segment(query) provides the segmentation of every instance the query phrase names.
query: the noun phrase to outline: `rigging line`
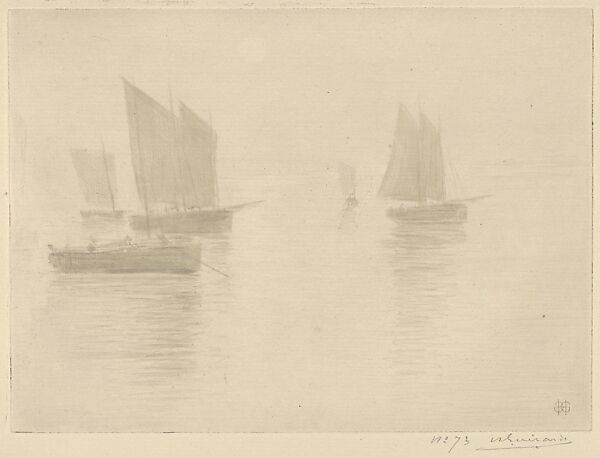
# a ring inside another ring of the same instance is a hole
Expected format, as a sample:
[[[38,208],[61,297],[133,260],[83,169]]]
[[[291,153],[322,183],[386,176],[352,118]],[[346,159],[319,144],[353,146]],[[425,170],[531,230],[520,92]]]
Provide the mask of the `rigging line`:
[[[199,194],[197,186],[189,159],[187,153],[187,148],[185,148],[185,137],[181,132],[180,137],[181,145],[180,145],[183,155],[183,161],[185,162],[187,174],[192,186],[194,197],[195,195],[196,200],[195,204],[198,205],[202,200],[202,193]],[[183,118],[181,115],[181,106],[182,102],[179,99],[180,107],[180,128],[182,132],[185,127]]]
[[[102,153],[105,170],[107,183],[109,190],[111,200],[112,208],[113,213],[115,213],[115,200],[111,182],[110,180],[110,176],[108,163],[107,156],[103,139],[101,137]]]
[[[216,268],[202,261],[201,260],[201,264],[222,275],[228,278],[230,278],[230,276]]]
[[[452,178],[459,194],[463,197],[467,195],[464,188],[461,180],[457,170],[452,159],[452,155],[447,151],[446,158],[446,162],[450,170]]]
[[[466,191],[466,189],[463,183],[458,171],[454,165],[453,163],[453,168],[456,179],[459,189],[463,196],[464,196],[468,195]]]

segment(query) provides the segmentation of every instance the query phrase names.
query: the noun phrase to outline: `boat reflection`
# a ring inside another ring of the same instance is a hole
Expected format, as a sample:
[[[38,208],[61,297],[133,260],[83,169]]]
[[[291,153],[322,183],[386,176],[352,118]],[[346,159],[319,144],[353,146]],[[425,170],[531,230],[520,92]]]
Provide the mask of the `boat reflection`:
[[[230,350],[228,339],[214,338],[229,291],[227,277],[205,268],[194,274],[135,273],[120,274],[90,273],[82,274],[54,272],[48,285],[47,306],[41,311],[39,332],[44,334],[43,341],[52,343],[49,353],[60,355],[60,373],[47,381],[66,393],[57,398],[71,414],[65,421],[67,429],[77,428],[81,418],[88,418],[88,427],[93,431],[96,419],[108,419],[126,431],[157,429],[163,428],[170,416],[166,412],[170,410],[185,410],[188,404],[222,397],[227,387],[222,375],[228,371]],[[204,250],[213,266],[226,273],[229,242],[226,238],[207,242]],[[71,416],[76,424],[69,424]]]
[[[463,225],[459,223],[429,223],[405,222],[394,227],[389,237],[381,243],[387,255],[388,268],[392,271],[392,306],[395,310],[396,322],[393,342],[394,350],[391,356],[396,366],[404,368],[398,377],[408,382],[415,382],[425,374],[442,377],[439,356],[447,350],[446,333],[448,315],[452,313],[453,298],[457,295],[456,264],[460,258],[461,248],[466,238]]]

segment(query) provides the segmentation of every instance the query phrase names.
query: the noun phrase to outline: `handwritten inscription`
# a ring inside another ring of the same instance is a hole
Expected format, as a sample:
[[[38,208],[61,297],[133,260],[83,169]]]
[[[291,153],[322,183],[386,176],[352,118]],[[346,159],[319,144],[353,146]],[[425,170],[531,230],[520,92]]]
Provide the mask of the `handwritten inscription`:
[[[457,445],[464,446],[469,446],[470,444],[469,440],[467,435],[434,435],[430,443],[448,447],[448,453],[451,453]]]
[[[470,448],[476,451],[487,451],[517,449],[538,449],[542,448],[568,445],[572,443],[564,434],[557,433],[553,435],[521,434],[510,432],[509,433],[478,438],[471,438],[466,434],[446,434],[434,435],[430,441],[431,445],[441,448],[449,454],[460,448]]]

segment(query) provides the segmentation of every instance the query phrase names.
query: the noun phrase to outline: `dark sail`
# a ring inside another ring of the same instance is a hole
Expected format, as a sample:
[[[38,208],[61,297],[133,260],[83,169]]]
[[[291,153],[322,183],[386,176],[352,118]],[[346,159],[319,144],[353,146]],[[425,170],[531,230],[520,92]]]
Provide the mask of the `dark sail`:
[[[438,130],[426,116],[421,114],[418,124],[402,104],[399,110],[391,156],[384,178],[379,191],[379,196],[400,200],[424,202],[428,199],[440,201],[446,199],[445,179],[440,135]]]
[[[444,200],[446,196],[445,179],[440,134],[438,130],[428,118],[423,114],[421,114],[420,144],[421,154],[421,170],[422,194],[427,198],[439,201]]]
[[[413,201],[419,200],[419,172],[420,162],[419,139],[419,130],[416,122],[408,110],[402,105],[400,105],[397,118],[394,140],[392,147],[391,155],[385,175],[379,190],[379,196],[382,197]]]
[[[182,199],[180,179],[180,171],[176,148],[175,127],[176,122],[171,112],[149,96],[124,79],[127,111],[129,124],[130,144],[132,156],[132,162],[138,193],[146,208],[183,204]]]

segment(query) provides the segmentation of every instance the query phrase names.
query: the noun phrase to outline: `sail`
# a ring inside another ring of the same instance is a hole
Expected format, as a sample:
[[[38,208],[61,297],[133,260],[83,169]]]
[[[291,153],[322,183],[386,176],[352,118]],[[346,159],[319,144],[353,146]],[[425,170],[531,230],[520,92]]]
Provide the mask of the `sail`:
[[[421,201],[419,190],[420,156],[419,145],[419,130],[416,122],[406,107],[400,105],[397,118],[395,135],[390,158],[379,192],[379,196],[401,200]]]
[[[180,180],[181,171],[177,155],[175,130],[176,120],[170,111],[146,94],[124,79],[125,93],[133,167],[139,196],[147,208],[162,206],[166,204],[179,206],[183,199]]]
[[[216,170],[216,134],[209,124],[203,120],[184,104],[180,102],[178,134],[182,168],[181,182],[186,201],[187,207],[215,207],[218,203],[218,192]]]
[[[428,118],[423,114],[421,114],[420,121],[421,126],[420,133],[421,161],[421,191],[421,195],[434,200],[444,200],[446,196],[445,193],[445,181],[442,152],[440,135],[438,130]]]
[[[355,193],[356,189],[356,173],[355,168],[347,164],[340,162],[338,165],[338,170],[340,179],[340,183],[343,195],[346,198]]]
[[[112,208],[114,211],[114,201],[113,188],[116,182],[116,174],[114,156],[100,152],[91,152],[87,150],[72,150],[71,155],[74,167],[76,172],[86,201],[92,206],[100,208]]]

